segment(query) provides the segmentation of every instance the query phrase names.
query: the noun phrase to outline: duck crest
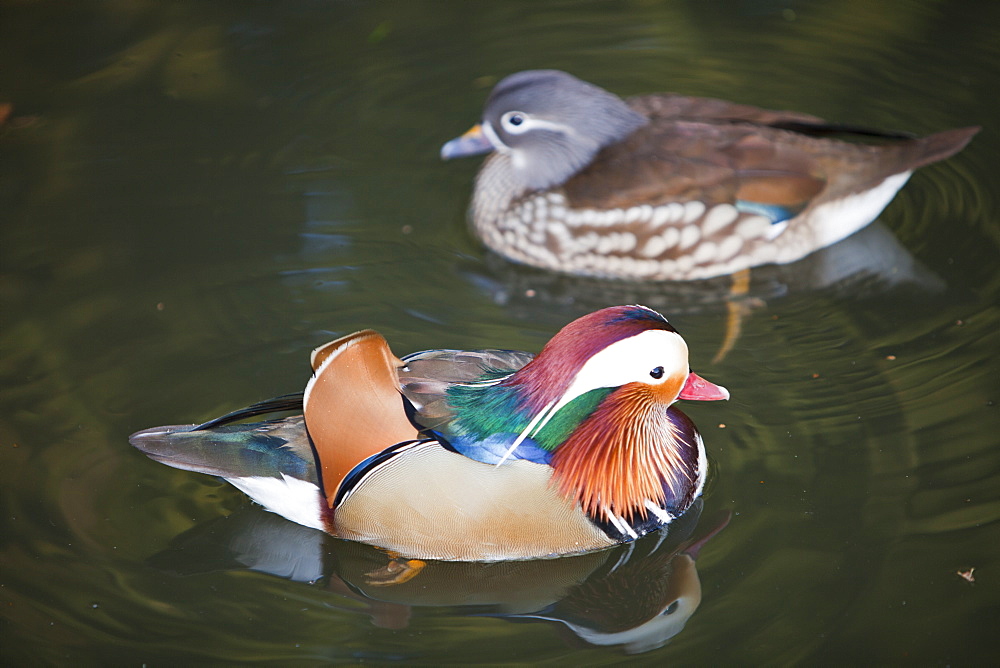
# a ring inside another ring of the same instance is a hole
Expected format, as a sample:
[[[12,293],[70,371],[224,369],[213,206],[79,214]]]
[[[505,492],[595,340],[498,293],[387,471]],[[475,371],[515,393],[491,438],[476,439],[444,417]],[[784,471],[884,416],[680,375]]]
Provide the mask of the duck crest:
[[[487,372],[478,381],[449,387],[449,403],[455,411],[457,432],[484,441],[494,434],[521,434],[516,443],[525,439],[549,452],[555,450],[610,392],[611,388],[593,389],[560,406],[579,371],[590,358],[613,343],[650,330],[676,331],[661,314],[642,306],[621,306],[602,309],[573,321],[557,333],[534,359],[514,373]]]
[[[555,480],[561,493],[578,501],[588,515],[602,521],[610,521],[614,513],[630,523],[639,518],[645,519],[651,505],[668,510],[685,507],[695,493],[699,476],[704,473],[698,470],[699,436],[695,427],[685,415],[675,408],[664,409],[662,404],[647,387],[634,383],[615,389],[567,439],[552,457]]]
[[[581,317],[565,326],[547,343],[538,356],[517,372],[500,381],[499,387],[514,388],[530,413],[535,414],[559,399],[566,391],[577,373],[591,357],[614,342],[654,329],[659,329],[671,332],[676,331],[662,315],[646,307],[635,305],[609,307]]]

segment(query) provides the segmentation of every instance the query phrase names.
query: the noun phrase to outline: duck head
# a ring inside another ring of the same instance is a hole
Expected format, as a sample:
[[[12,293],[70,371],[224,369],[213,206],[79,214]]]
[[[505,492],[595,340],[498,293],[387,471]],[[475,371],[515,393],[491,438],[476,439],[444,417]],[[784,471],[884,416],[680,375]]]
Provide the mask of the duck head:
[[[602,309],[573,321],[556,334],[534,359],[517,372],[505,375],[487,374],[476,382],[456,385],[448,391],[455,417],[445,437],[463,454],[501,465],[510,457],[550,463],[561,493],[579,502],[586,513],[599,520],[617,515],[629,520],[660,507],[683,511],[700,491],[705,471],[704,449],[694,424],[672,405],[679,399],[706,400],[728,399],[729,391],[690,372],[687,344],[661,314],[642,306],[621,306]]]
[[[630,109],[621,98],[564,72],[553,70],[529,70],[510,75],[499,82],[486,100],[482,121],[460,137],[444,144],[440,157],[448,159],[496,151],[510,159],[512,174],[522,190],[540,190],[562,182],[589,164],[600,149],[623,139],[647,122],[646,118]]]

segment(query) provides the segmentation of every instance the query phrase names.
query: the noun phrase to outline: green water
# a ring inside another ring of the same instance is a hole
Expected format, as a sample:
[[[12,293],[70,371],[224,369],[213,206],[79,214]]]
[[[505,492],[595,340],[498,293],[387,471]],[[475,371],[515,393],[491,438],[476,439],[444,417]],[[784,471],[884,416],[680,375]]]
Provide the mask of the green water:
[[[997,188],[1000,4],[970,2],[629,2],[167,3],[130,0],[116,3],[0,2],[0,103],[13,105],[0,133],[0,620],[0,652],[7,665],[313,664],[322,662],[614,664],[985,664],[1000,657],[1000,463],[999,366],[1000,228]],[[405,586],[371,587],[380,554],[278,521],[222,482],[155,464],[128,446],[127,434],[152,425],[198,421],[305,385],[309,350],[335,336],[368,326],[381,330],[399,354],[434,347],[538,349],[562,324],[596,307],[638,301],[661,309],[689,342],[694,370],[732,390],[730,403],[685,406],[705,436],[712,466],[702,511],[662,544],[536,566],[431,566]],[[919,171],[873,227],[845,243],[783,270],[756,271],[741,334],[724,360],[712,362],[725,334],[727,283],[641,286],[557,278],[488,256],[463,221],[477,161],[439,162],[438,147],[473,124],[490,85],[507,73],[537,67],[560,67],[624,95],[663,89],[801,111],[845,122],[921,133],[978,123],[985,130],[955,159]],[[717,531],[696,554],[701,603],[673,612],[679,620],[626,647],[598,642],[693,579],[683,545]],[[974,567],[974,583],[956,574]]]

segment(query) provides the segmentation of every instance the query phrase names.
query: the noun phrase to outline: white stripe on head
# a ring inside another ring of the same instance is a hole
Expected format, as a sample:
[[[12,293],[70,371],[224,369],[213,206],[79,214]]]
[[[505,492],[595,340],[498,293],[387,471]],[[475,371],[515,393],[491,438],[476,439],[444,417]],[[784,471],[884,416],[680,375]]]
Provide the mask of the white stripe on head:
[[[595,389],[616,387],[635,382],[658,386],[679,373],[688,374],[688,349],[682,337],[675,332],[661,329],[652,329],[614,342],[590,357],[579,370],[566,390],[555,402],[551,403],[535,414],[498,463],[503,464],[526,438],[534,437],[556,413],[575,399]],[[651,372],[659,366],[663,370],[659,378],[652,377]]]

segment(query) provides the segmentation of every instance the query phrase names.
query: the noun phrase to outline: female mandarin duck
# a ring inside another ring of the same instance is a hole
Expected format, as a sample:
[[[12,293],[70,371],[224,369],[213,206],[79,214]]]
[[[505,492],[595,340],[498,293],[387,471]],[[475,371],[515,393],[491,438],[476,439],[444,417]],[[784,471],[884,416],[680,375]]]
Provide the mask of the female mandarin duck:
[[[471,209],[471,224],[488,247],[511,260],[550,270],[590,276],[648,280],[690,280],[725,275],[766,263],[788,263],[841,240],[869,224],[883,210],[916,168],[950,157],[966,145],[979,127],[956,129],[921,138],[833,125],[806,114],[765,110],[712,99],[662,93],[623,99],[561,71],[541,70],[516,73],[500,81],[487,99],[481,122],[464,135],[445,144],[440,154],[446,159],[493,151],[477,177]],[[831,134],[880,137],[890,143],[866,145],[830,139]]]
[[[679,399],[707,400],[728,399],[728,392],[689,371],[687,344],[662,315],[643,306],[606,307],[570,323],[553,337],[536,357],[521,352],[432,350],[396,359],[382,336],[370,329],[348,335],[312,352],[313,375],[303,394],[265,402],[198,426],[168,426],[139,431],[129,441],[151,458],[177,468],[221,476],[268,509],[298,523],[419,559],[478,561],[535,558],[585,552],[627,542],[664,526],[683,513],[702,492],[707,465],[703,442],[694,424],[672,404]],[[303,416],[253,424],[231,424],[234,420],[293,407],[301,400]]]

